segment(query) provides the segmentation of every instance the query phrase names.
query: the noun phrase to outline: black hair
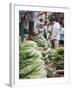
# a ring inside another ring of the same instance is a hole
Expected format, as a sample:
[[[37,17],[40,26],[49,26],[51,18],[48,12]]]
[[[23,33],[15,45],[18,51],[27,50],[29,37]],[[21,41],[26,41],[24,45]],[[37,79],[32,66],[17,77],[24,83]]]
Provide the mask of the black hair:
[[[49,22],[56,21],[56,16],[52,15],[53,16],[49,16],[48,19],[51,21]]]

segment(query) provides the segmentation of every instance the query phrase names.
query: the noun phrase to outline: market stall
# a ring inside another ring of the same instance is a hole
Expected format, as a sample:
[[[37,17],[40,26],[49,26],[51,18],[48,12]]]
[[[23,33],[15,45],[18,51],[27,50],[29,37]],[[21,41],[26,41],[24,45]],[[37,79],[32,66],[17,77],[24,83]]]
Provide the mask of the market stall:
[[[50,13],[49,11],[49,14],[46,12],[36,12],[26,11],[28,12],[21,11],[20,14],[20,23],[19,28],[20,26],[19,32],[20,32],[19,49],[19,78],[21,79],[25,79],[40,78],[44,78],[59,77],[63,77],[64,75],[64,47],[60,47],[56,49],[57,48],[52,48],[47,38],[44,37],[44,32],[41,30],[45,30],[45,26],[44,21],[48,21],[47,18],[50,17],[49,15],[54,15],[54,13]],[[41,20],[40,25],[38,21],[38,20]],[[49,27],[49,23],[46,23],[48,27]],[[43,16],[43,20],[42,18]],[[49,31],[48,33],[50,33]]]

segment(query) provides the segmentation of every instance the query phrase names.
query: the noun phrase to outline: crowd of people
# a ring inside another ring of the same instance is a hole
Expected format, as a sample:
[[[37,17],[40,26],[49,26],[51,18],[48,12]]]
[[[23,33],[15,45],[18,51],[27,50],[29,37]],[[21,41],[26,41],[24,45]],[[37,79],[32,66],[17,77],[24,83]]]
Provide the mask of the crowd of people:
[[[47,19],[47,20],[43,22],[43,19],[39,19],[39,22],[36,27],[36,32],[39,36],[40,35],[44,36],[49,43],[50,43],[51,47],[56,49],[60,47],[63,47],[64,45],[64,24],[63,20],[60,22],[57,21],[55,16],[53,16]]]
[[[31,27],[32,33],[30,34],[33,34],[33,31],[35,35],[41,35],[45,37],[48,42],[51,46],[51,48],[55,48],[56,49],[60,47],[63,47],[64,45],[64,19],[59,20],[55,15],[51,15],[53,16],[49,16],[46,20],[41,19],[43,18],[39,19],[39,20],[35,27],[33,28],[33,21],[28,21],[28,23],[26,17],[22,18],[21,17],[21,22],[19,26],[20,27],[19,31],[20,29],[20,34],[22,42],[24,40],[25,32],[27,34],[28,32],[29,36],[31,36],[33,35],[30,35],[29,30],[29,22],[31,24],[32,22],[32,25],[30,25],[32,28]]]

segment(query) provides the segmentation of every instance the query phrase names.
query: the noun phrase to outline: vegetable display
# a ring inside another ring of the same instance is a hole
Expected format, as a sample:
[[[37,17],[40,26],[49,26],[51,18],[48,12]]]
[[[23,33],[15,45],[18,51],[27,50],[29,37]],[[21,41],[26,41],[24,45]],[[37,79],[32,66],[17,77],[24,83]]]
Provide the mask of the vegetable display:
[[[48,59],[46,61],[46,66],[45,64],[46,67],[47,77],[60,77],[64,76],[64,73],[60,74],[62,73],[59,74],[55,72],[60,71],[58,72],[63,71],[64,71],[64,48],[60,48],[58,49],[50,49],[48,52]]]
[[[42,36],[39,36],[35,37],[34,41],[36,42],[39,47],[45,47],[43,48],[47,49],[49,45],[46,39],[41,35]]]
[[[63,69],[64,69],[64,48],[60,48],[58,49],[50,50],[48,53],[48,59],[52,61],[53,61],[53,63],[57,65],[59,67]]]
[[[25,41],[19,45],[19,78],[22,79],[27,79],[40,78],[46,78],[46,74],[44,61],[42,60],[41,59],[42,56],[40,51],[38,51],[37,46],[37,44],[33,41],[28,40],[30,41]]]
[[[42,36],[37,36],[34,40],[37,44],[40,51],[41,51],[42,55],[42,59],[45,60],[47,59],[48,55],[48,51],[50,46],[49,45],[46,39]]]
[[[20,43],[19,44],[19,78],[22,79],[28,79],[43,78],[50,77],[61,76],[65,76],[62,74],[63,75],[57,74],[62,71],[64,71],[64,49],[63,47],[58,49],[51,49],[46,39],[42,36],[38,36],[34,38],[34,41],[28,40],[24,40],[24,42]],[[58,70],[58,73],[57,72]]]

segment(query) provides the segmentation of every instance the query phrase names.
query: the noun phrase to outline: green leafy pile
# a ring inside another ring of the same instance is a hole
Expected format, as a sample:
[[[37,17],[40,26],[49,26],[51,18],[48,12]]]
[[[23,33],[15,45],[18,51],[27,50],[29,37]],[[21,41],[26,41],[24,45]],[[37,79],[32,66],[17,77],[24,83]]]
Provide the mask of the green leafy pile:
[[[60,49],[55,49],[57,50],[53,49],[48,52],[48,59],[52,61],[54,62],[52,63],[55,63],[57,65],[62,65],[64,68],[64,48],[58,48]]]
[[[49,45],[46,39],[41,35],[42,36],[39,36],[35,37],[34,41],[36,42],[39,47],[41,47],[48,48],[49,46]]]
[[[27,79],[40,78],[45,78],[46,76],[46,71],[44,70],[45,66],[44,68],[44,62],[45,61],[41,60],[42,55],[41,54],[37,49],[37,44],[33,41],[25,41],[19,45],[19,78],[22,79]]]
[[[48,50],[50,46],[49,45],[46,39],[42,36],[37,36],[34,40],[37,44],[40,51],[41,51],[42,55],[42,59],[46,60],[46,59],[48,55]]]

